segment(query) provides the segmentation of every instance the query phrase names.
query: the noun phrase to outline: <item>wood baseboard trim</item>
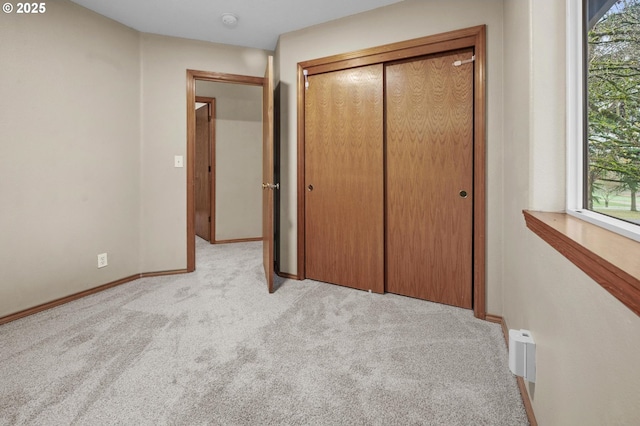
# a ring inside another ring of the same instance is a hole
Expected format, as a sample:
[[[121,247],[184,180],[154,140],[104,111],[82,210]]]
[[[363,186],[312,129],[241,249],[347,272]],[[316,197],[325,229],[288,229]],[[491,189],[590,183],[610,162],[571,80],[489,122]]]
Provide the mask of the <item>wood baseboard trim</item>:
[[[257,237],[255,238],[236,239],[222,240],[216,240],[211,243],[214,244],[228,244],[233,243],[252,242],[256,242],[261,241],[264,239],[261,237]]]
[[[185,274],[190,272],[186,269],[182,269],[178,270],[172,270],[153,272],[143,273],[139,274],[139,278],[144,278],[161,276],[174,275]]]
[[[82,298],[111,288],[143,278],[167,275],[171,275],[187,273],[186,269],[181,270],[175,270],[135,274],[112,282],[108,283],[64,297],[29,308],[0,318],[0,325],[1,325],[59,306]]]
[[[528,419],[531,426],[538,426],[533,409],[526,386],[524,379],[520,376],[516,376],[517,383],[521,396]],[[503,317],[491,314],[487,314],[486,319],[487,321],[500,324],[503,332],[503,336],[506,344],[508,348],[508,328],[505,321]]]
[[[503,318],[500,316],[495,315],[491,314],[486,314],[484,319],[489,322],[500,324],[504,323],[503,322]]]
[[[282,278],[288,279],[299,280],[300,280],[299,276],[292,274],[276,271],[276,275]]]
[[[529,397],[528,392],[526,388],[525,382],[523,378],[518,375],[516,378],[519,390],[521,394],[523,401],[525,409],[530,426],[538,426]]]

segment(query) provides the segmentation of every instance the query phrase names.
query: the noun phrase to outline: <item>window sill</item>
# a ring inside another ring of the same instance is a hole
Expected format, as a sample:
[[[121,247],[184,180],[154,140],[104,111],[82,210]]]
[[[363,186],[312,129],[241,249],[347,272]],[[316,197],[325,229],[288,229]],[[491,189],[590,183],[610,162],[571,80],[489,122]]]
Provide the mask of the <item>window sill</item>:
[[[539,236],[603,287],[635,313],[640,316],[640,249],[640,242],[635,241],[564,213],[532,212],[534,211],[523,211],[527,227]]]

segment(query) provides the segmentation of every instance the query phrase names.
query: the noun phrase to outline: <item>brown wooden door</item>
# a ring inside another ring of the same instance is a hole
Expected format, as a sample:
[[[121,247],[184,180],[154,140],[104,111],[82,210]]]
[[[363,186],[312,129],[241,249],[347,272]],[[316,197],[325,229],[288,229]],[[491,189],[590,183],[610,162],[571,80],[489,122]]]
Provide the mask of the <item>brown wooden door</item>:
[[[267,286],[269,293],[273,293],[274,275],[274,192],[275,188],[274,179],[274,96],[273,69],[273,57],[269,55],[263,85],[263,203],[262,207],[263,227],[263,264]]]
[[[307,278],[380,293],[384,292],[384,239],[383,66],[379,64],[369,66],[309,76],[309,87],[305,93],[305,268]]]
[[[210,223],[211,211],[210,145],[210,135],[209,131],[210,127],[210,105],[206,104],[196,110],[196,128],[195,151],[195,231],[196,235],[208,241],[212,240]]]
[[[452,53],[439,54],[419,59],[386,65],[387,122],[386,241],[387,275],[387,291],[404,295],[467,308],[472,307],[473,156],[473,62],[454,67],[454,61],[470,59],[473,54],[469,49]]]

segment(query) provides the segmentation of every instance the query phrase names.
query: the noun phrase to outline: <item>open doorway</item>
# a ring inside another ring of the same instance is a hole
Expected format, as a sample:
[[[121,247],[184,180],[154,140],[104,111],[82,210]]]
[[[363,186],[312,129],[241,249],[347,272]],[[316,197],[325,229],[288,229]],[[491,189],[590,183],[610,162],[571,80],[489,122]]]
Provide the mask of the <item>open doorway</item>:
[[[215,98],[209,97],[196,96],[195,115],[196,119],[195,146],[195,230],[196,236],[208,242],[215,243],[215,221],[211,219],[216,210],[215,199],[215,136],[216,132],[215,125]]]
[[[210,118],[215,121],[211,126],[218,135],[210,148],[208,159],[211,167],[209,193],[211,210],[210,243],[217,243],[243,241],[262,241],[261,204],[262,190],[261,186],[262,152],[262,89],[264,78],[188,70],[187,75],[187,253],[187,269],[191,271],[195,270],[195,252],[197,199],[196,186],[202,191],[207,191],[206,186],[197,182],[196,175],[198,166],[196,116],[196,100],[215,99],[215,113]],[[256,216],[254,227],[244,227],[252,214]],[[252,132],[256,134],[252,149],[250,141]],[[220,135],[220,126],[226,134],[224,142]],[[258,109],[248,107],[257,102]],[[238,165],[238,159],[244,157],[245,161]],[[244,190],[254,194],[243,194]],[[223,127],[221,117],[225,122]],[[220,205],[224,210],[220,212]]]
[[[195,163],[196,235],[213,244],[254,241],[260,241],[262,237],[261,211],[262,183],[262,87],[258,86],[196,80],[196,108],[199,104],[198,100],[208,104],[196,109],[196,152]]]

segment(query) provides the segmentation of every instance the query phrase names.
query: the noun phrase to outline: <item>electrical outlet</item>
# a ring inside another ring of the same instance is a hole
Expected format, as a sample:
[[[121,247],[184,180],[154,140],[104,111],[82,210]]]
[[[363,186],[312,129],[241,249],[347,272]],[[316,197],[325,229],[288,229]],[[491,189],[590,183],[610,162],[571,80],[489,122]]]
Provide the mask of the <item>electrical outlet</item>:
[[[97,263],[98,263],[97,267],[100,268],[106,267],[108,265],[107,254],[108,253],[97,254]]]

